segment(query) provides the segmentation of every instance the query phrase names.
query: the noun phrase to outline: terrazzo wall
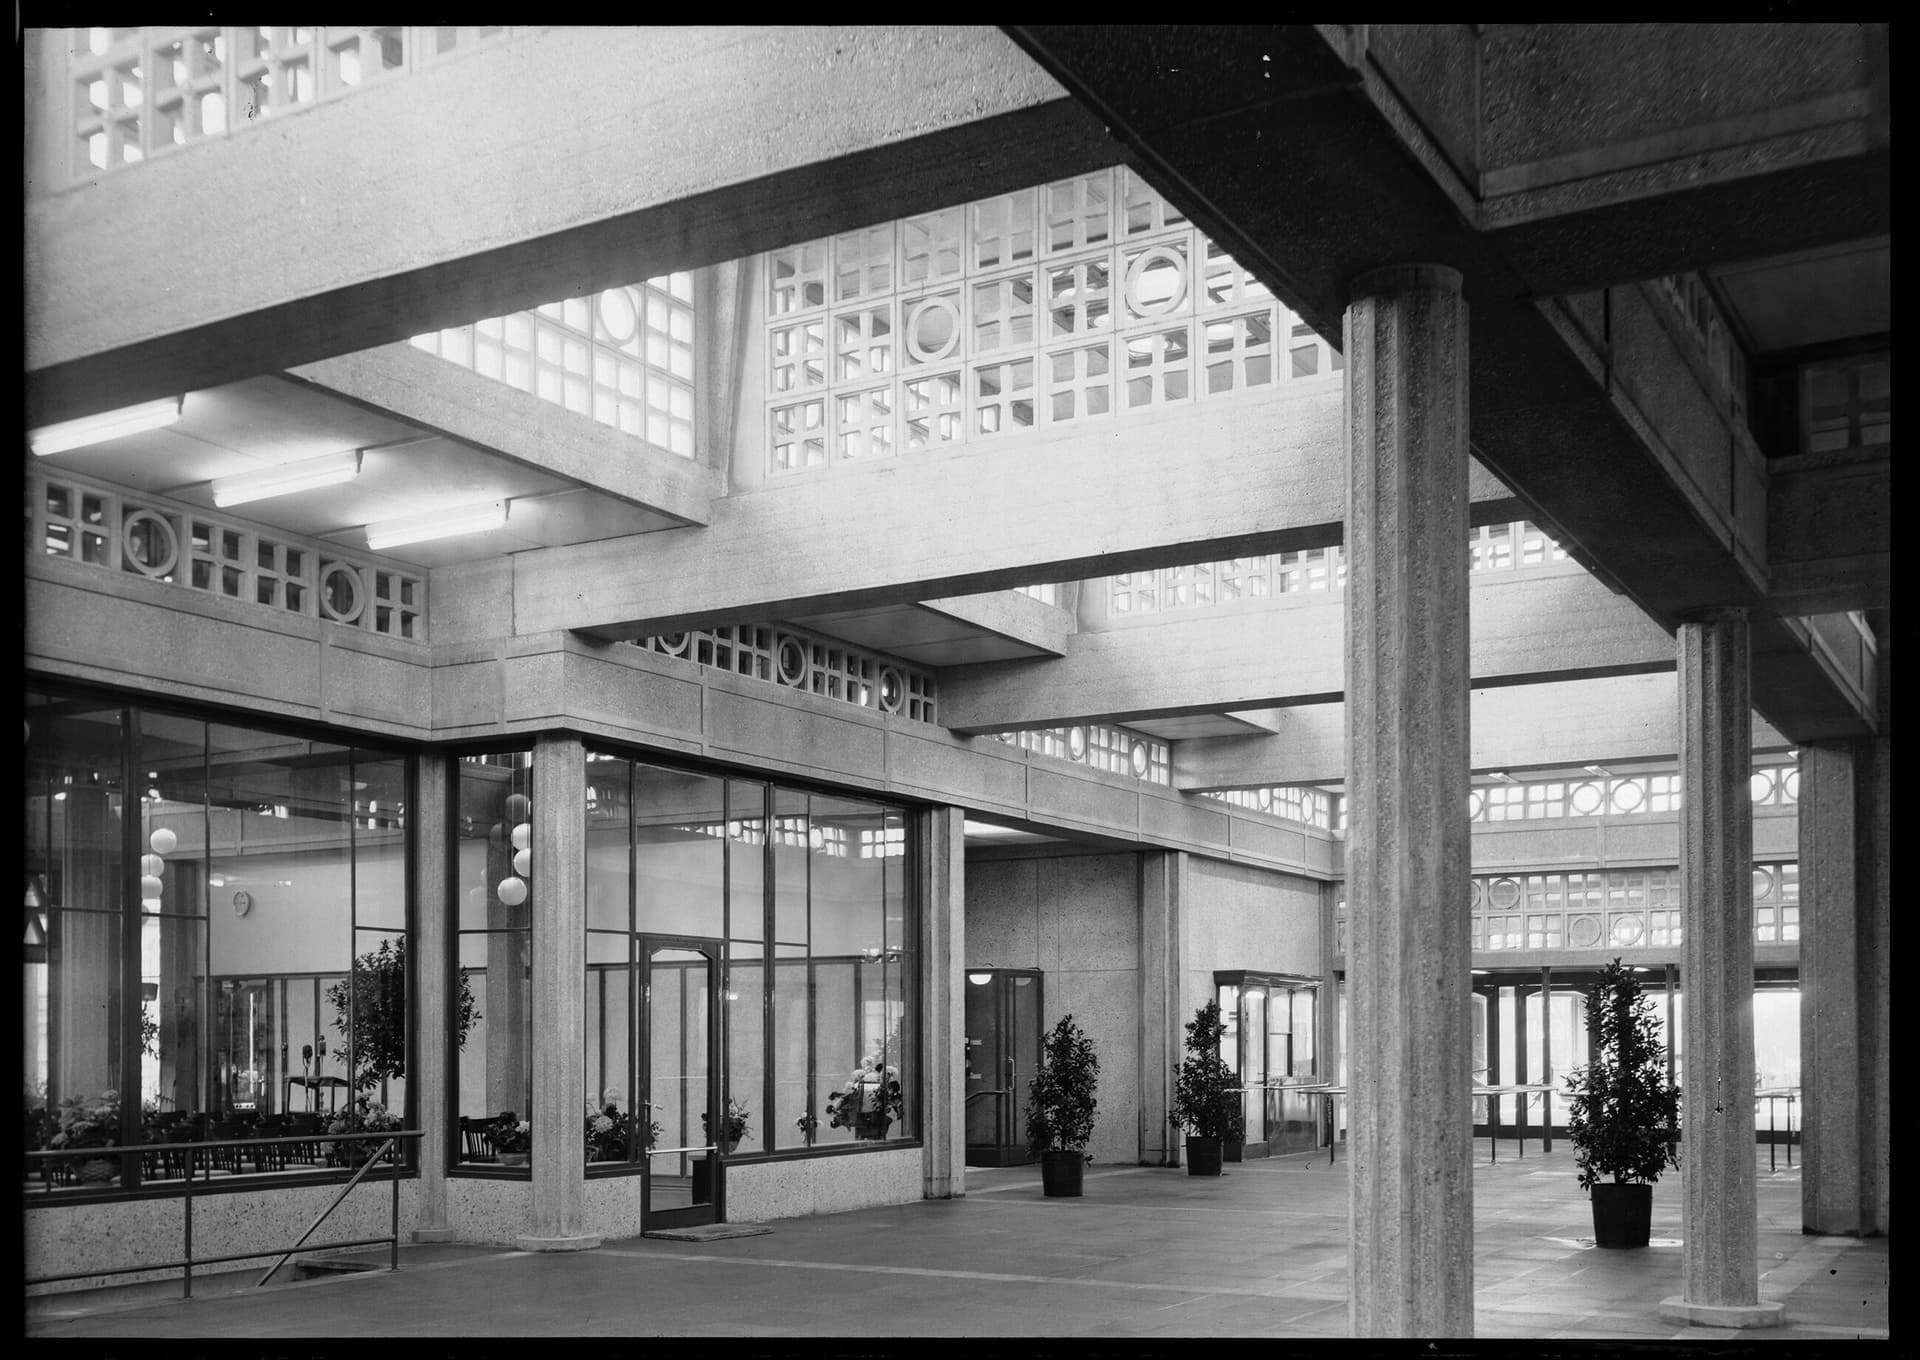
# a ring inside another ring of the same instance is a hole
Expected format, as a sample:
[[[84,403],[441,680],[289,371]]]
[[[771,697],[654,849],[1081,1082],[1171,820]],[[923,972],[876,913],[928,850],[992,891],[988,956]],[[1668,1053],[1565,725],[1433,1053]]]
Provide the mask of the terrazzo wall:
[[[1138,1123],[1139,1001],[1138,857],[1132,854],[969,860],[966,867],[966,968],[1039,968],[1043,974],[1043,1026],[1048,1028],[1069,1012],[1092,1042],[1101,1064],[1096,1125],[1088,1151],[1096,1163],[1134,1164],[1142,1160]]]
[[[726,1215],[729,1222],[762,1222],[919,1201],[923,1197],[924,1153],[918,1146],[888,1150],[756,1164],[737,1164],[727,1169]]]
[[[45,1276],[92,1268],[126,1266],[184,1256],[184,1197],[51,1205],[24,1211],[25,1276]],[[192,1238],[195,1259],[253,1251],[273,1253],[256,1259],[195,1267],[195,1275],[237,1271],[260,1272],[300,1236],[339,1191],[338,1182],[310,1186],[196,1195],[192,1201]],[[358,1186],[313,1235],[316,1243],[386,1235],[391,1222],[391,1189],[385,1181]],[[182,1272],[178,1268],[89,1277],[27,1288],[28,1294],[55,1293],[156,1280],[181,1280]],[[415,1225],[418,1182],[410,1179],[400,1182],[398,1234],[404,1244]]]

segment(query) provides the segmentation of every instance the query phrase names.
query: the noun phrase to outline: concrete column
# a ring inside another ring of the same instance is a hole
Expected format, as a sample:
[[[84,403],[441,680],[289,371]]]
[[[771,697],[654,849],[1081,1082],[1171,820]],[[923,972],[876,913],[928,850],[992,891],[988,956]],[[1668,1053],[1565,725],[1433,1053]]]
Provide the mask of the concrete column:
[[[1803,1226],[1807,1232],[1855,1236],[1875,1231],[1874,1174],[1876,1156],[1874,1007],[1876,952],[1871,947],[1876,914],[1873,908],[1873,744],[1871,740],[1812,743],[1801,747],[1799,816],[1801,941]]]
[[[1781,1305],[1760,1302],[1758,1291],[1753,1029],[1752,1022],[1753,954],[1749,627],[1745,610],[1723,608],[1681,625],[1677,636],[1680,707],[1679,772],[1682,790],[1680,877],[1685,912],[1682,983],[1683,1079],[1681,1177],[1684,1199],[1684,1294],[1662,1300],[1662,1315],[1672,1320],[1731,1327],[1773,1325],[1782,1319]]]
[[[921,947],[926,1025],[923,1048],[928,1076],[924,1132],[924,1197],[937,1200],[965,1195],[965,982],[965,885],[964,810],[943,806],[924,813],[921,862],[926,866],[925,906],[921,914]]]
[[[533,895],[531,1005],[533,1016],[532,1130],[532,1207],[530,1231],[515,1240],[522,1250],[561,1251],[596,1248],[603,1239],[585,1228],[583,1113],[585,1108],[584,1047],[585,1005],[585,753],[582,741],[569,733],[542,734],[536,743],[532,775],[532,873]]]
[[[1467,535],[1468,319],[1458,274],[1442,266],[1409,265],[1370,272],[1354,282],[1347,317],[1347,505],[1346,672],[1349,828],[1346,845],[1350,1003],[1349,1320],[1353,1337],[1471,1336],[1474,1322],[1470,1102],[1470,993]]]
[[[1139,857],[1139,948],[1138,979],[1140,1021],[1138,1066],[1139,1080],[1139,1160],[1143,1165],[1179,1166],[1181,1141],[1169,1121],[1173,1067],[1183,1056],[1183,1028],[1186,1016],[1181,1007],[1182,954],[1181,945],[1182,918],[1189,860],[1186,852],[1143,852]]]
[[[454,1239],[447,1217],[447,1172],[450,1108],[450,1073],[454,1044],[449,979],[453,950],[453,895],[448,871],[452,825],[448,789],[450,759],[445,755],[430,753],[419,757],[417,783],[410,812],[414,835],[412,881],[415,916],[412,947],[416,1034],[411,1086],[415,1099],[415,1117],[422,1134],[418,1155],[419,1176],[416,1221],[412,1236],[416,1242],[442,1242]]]

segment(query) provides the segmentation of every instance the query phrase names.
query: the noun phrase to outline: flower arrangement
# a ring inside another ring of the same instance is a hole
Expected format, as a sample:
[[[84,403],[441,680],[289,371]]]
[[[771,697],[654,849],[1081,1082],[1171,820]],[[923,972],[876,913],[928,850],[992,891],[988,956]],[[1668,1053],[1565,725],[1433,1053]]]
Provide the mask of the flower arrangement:
[[[805,1110],[794,1121],[796,1129],[803,1135],[809,1136],[817,1129],[819,1121],[811,1110]]]
[[[729,1148],[744,1139],[750,1130],[748,1108],[742,1103],[729,1096],[725,1112],[720,1121],[720,1131],[717,1141]],[[714,1137],[710,1129],[707,1114],[702,1114],[703,1131],[709,1139]]]
[[[366,1095],[361,1095],[345,1108],[335,1113],[326,1126],[326,1132],[336,1135],[386,1132],[402,1128],[405,1122],[399,1115],[389,1111],[385,1105]],[[370,1138],[347,1142],[322,1144],[322,1152],[335,1164],[355,1165],[372,1157],[380,1144]]]
[[[883,1063],[879,1053],[863,1057],[843,1088],[830,1093],[826,1101],[829,1125],[833,1127],[852,1127],[863,1137],[883,1137],[888,1125],[903,1114],[904,1099],[897,1068]]]
[[[530,1121],[520,1119],[515,1112],[508,1110],[502,1112],[485,1127],[488,1139],[498,1153],[529,1153],[531,1146],[531,1128]]]
[[[584,1133],[587,1161],[623,1161],[627,1159],[630,1134],[638,1122],[637,1117],[620,1109],[623,1095],[617,1088],[610,1088],[603,1092],[597,1105],[589,1100],[585,1114]],[[658,1122],[649,1121],[643,1128],[644,1146],[651,1149],[662,1132]]]
[[[88,1148],[113,1146],[119,1141],[121,1106],[118,1090],[109,1089],[96,1096],[75,1095],[58,1102],[52,1135],[47,1145],[54,1148]]]

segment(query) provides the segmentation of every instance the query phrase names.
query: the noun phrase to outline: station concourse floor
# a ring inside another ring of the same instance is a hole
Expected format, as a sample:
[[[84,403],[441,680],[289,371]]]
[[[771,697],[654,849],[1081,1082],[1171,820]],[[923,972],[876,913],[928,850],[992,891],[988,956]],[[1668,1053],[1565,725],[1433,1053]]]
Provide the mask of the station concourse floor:
[[[346,1351],[370,1338],[695,1336],[828,1339],[838,1348],[872,1349],[889,1337],[1035,1337],[1159,1341],[1188,1337],[1344,1338],[1347,1334],[1346,1160],[1321,1153],[1229,1163],[1222,1178],[1191,1177],[1183,1169],[1091,1164],[1081,1199],[1043,1199],[1037,1166],[969,1171],[966,1197],[774,1222],[767,1234],[698,1242],[637,1238],[608,1242],[594,1252],[546,1254],[468,1245],[402,1245],[399,1272],[387,1271],[385,1249],[363,1254],[383,1269],[249,1288],[259,1271],[196,1280],[194,1299],[179,1298],[179,1283],[29,1298],[25,1333],[31,1342],[123,1337],[219,1339],[323,1353],[332,1338]],[[1652,1246],[1632,1252],[1593,1249],[1590,1210],[1564,1142],[1551,1153],[1502,1140],[1496,1163],[1484,1138],[1475,1142],[1475,1337],[1574,1341],[1828,1344],[1888,1338],[1888,1240],[1803,1235],[1800,1174],[1757,1149],[1760,1297],[1785,1303],[1785,1325],[1743,1332],[1663,1322],[1659,1302],[1682,1291],[1681,1185],[1671,1176],[1655,1187]]]

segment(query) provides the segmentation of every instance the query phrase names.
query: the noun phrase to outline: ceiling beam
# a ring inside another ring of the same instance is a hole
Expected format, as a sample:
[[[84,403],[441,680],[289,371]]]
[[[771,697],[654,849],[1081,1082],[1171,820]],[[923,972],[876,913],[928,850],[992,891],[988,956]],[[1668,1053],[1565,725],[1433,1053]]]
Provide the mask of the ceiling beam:
[[[1156,615],[1152,622],[1077,633],[1058,660],[1000,662],[946,669],[941,675],[940,722],[949,729],[971,734],[1099,721],[1115,722],[1335,701],[1344,694],[1344,593],[1317,592],[1274,601],[1265,607],[1196,609]],[[1634,606],[1575,568],[1549,573],[1490,573],[1472,578],[1470,600],[1469,670],[1476,685],[1521,684],[1549,677],[1630,673],[1673,668],[1673,638]]]
[[[1470,764],[1475,771],[1539,769],[1667,758],[1677,755],[1679,710],[1676,675],[1671,672],[1561,680],[1474,690],[1470,697]],[[1344,782],[1346,766],[1344,701],[1280,709],[1274,735],[1191,739],[1172,747],[1172,786],[1185,792]],[[1757,753],[1789,749],[1786,739],[1755,714],[1752,745]]]
[[[25,205],[25,333],[29,426],[224,383],[666,273],[690,269],[1111,164],[1117,154],[1096,121],[991,27],[732,27],[619,26],[539,28],[482,45],[463,56],[87,182],[83,191],[39,194]],[[742,73],[775,73],[743,97]],[[589,91],[586,102],[544,92]]]
[[[1345,502],[1341,388],[1338,380],[1309,380],[1238,397],[1176,406],[860,468],[845,476],[800,476],[717,500],[710,527],[531,551],[514,556],[515,611],[523,632],[565,627],[602,638],[635,638],[731,623],[801,618],[810,615],[1339,543],[1343,537]],[[1477,466],[1472,472],[1470,517],[1476,525],[1522,518],[1525,508]],[[970,505],[986,512],[959,520],[954,507]]]

